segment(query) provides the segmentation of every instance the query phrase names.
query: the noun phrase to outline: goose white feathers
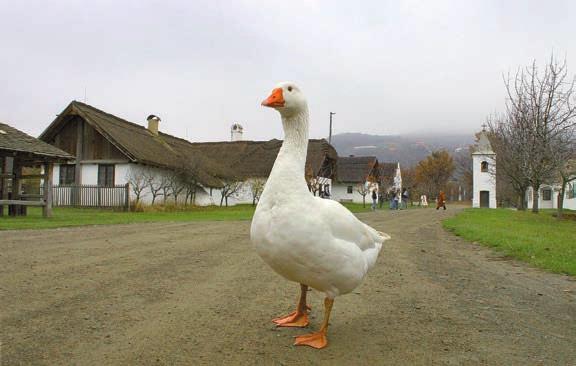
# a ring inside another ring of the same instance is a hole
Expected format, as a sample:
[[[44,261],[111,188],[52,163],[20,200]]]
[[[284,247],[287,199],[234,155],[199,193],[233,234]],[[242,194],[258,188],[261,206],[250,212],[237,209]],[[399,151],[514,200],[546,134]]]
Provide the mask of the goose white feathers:
[[[308,141],[308,109],[306,99],[295,83],[285,82],[277,85],[262,105],[278,110],[281,114],[285,138],[255,212],[251,228],[251,238],[257,253],[273,270],[287,279],[301,284],[301,296],[296,311],[287,316],[273,320],[280,326],[304,326],[308,325],[306,298],[308,286],[326,294],[324,322],[319,332],[297,337],[295,344],[322,348],[327,345],[326,335],[330,311],[335,297],[353,291],[362,281],[368,272],[375,264],[383,243],[389,236],[366,225],[338,202],[313,196],[308,189],[304,176]]]

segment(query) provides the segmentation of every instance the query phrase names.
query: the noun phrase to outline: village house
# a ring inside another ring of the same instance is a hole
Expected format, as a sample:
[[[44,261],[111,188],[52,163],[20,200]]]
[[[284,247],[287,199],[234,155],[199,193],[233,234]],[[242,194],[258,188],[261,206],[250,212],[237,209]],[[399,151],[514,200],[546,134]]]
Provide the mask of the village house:
[[[131,199],[147,204],[160,201],[167,202],[190,200],[199,205],[219,204],[225,200],[228,204],[251,203],[257,199],[253,193],[254,183],[262,184],[270,172],[282,142],[278,140],[262,141],[242,141],[242,126],[234,124],[231,129],[231,142],[192,143],[186,140],[163,133],[159,130],[161,119],[151,114],[147,119],[147,127],[123,119],[78,101],[72,101],[41,135],[41,139],[75,156],[75,160],[69,164],[58,164],[54,167],[53,178],[61,187],[69,187],[69,194],[61,194],[59,204],[73,204],[83,206],[82,202],[74,202],[75,187],[91,186],[100,187],[120,187],[130,184]],[[335,170],[337,155],[333,147],[324,140],[310,140],[306,168],[312,182],[318,175],[331,180]]]
[[[348,157],[339,157],[338,160],[335,180],[331,186],[331,198],[340,202],[348,202],[363,203],[363,197],[361,193],[366,193],[366,200],[370,202],[369,192],[374,189],[378,190],[378,194],[382,194],[392,187],[393,183],[393,179],[396,171],[396,163],[379,163],[376,157],[372,156],[350,156]]]
[[[544,184],[540,187],[539,198],[539,209],[557,209],[560,195],[561,193],[561,184],[557,183],[551,184]],[[576,179],[567,183],[563,200],[563,208],[567,209],[576,210]],[[530,186],[526,193],[526,200],[528,209],[532,209],[533,205],[533,188]]]

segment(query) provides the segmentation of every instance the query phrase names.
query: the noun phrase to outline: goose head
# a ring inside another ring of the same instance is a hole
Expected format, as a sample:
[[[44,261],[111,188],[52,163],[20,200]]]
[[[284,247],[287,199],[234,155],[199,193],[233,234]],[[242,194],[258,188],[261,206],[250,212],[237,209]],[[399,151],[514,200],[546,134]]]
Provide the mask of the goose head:
[[[281,82],[274,87],[269,97],[262,102],[262,106],[273,108],[277,110],[283,117],[289,117],[307,109],[307,103],[303,94],[297,85],[292,82]]]

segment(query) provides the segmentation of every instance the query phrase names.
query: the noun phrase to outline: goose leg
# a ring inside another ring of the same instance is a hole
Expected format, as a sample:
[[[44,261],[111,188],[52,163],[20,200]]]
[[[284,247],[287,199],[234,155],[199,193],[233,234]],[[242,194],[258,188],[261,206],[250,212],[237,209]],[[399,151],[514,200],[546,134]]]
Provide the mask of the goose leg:
[[[323,323],[319,331],[314,333],[306,334],[301,336],[297,336],[294,345],[304,345],[319,349],[323,348],[327,346],[327,332],[331,310],[335,299],[325,298],[324,304],[325,306],[325,310]]]
[[[273,319],[272,321],[278,326],[285,327],[306,327],[309,323],[307,312],[311,309],[307,305],[306,297],[308,290],[308,286],[301,283],[301,293],[298,305],[296,310],[286,316]]]

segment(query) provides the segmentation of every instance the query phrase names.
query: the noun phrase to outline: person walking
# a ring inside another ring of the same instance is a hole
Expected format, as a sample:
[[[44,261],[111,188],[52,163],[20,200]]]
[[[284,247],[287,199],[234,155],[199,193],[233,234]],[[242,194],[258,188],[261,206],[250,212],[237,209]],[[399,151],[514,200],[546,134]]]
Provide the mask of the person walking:
[[[400,191],[394,191],[393,196],[393,209],[398,210],[400,209]]]
[[[402,201],[402,205],[404,209],[407,209],[407,207],[409,199],[409,193],[406,188],[403,188],[402,191],[401,197]]]
[[[445,203],[446,197],[444,191],[440,191],[438,196],[437,205],[436,209],[438,210],[441,207],[443,207],[444,210],[446,210],[446,206]]]
[[[378,196],[375,188],[374,190],[373,188],[371,196],[372,200],[372,205],[371,207],[373,211],[375,211],[377,206],[377,200]]]

